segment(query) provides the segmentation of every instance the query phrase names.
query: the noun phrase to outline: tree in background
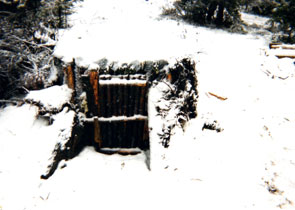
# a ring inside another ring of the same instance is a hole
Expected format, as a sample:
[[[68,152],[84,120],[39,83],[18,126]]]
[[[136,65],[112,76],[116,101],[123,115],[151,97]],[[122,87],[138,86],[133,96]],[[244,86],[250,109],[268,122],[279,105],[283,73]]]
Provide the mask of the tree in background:
[[[273,12],[274,9],[279,5],[280,1],[272,0],[241,0],[241,3],[245,12],[253,13],[253,14],[265,16],[271,16]]]
[[[283,32],[283,35],[279,37],[279,39],[285,42],[291,43],[295,43],[295,0],[282,0],[278,6],[278,7],[274,9],[274,11],[272,15],[272,20],[273,22],[278,24],[278,26],[279,30]]]
[[[0,31],[0,98],[8,98],[26,89],[37,89],[52,85],[53,81],[47,80],[56,69],[56,61],[52,55],[56,39],[56,33],[58,28],[63,28],[67,27],[66,17],[70,12],[70,8],[75,0],[0,0],[0,22],[1,26]]]
[[[213,24],[219,27],[230,27],[236,23],[240,22],[240,16],[239,12],[240,8],[240,0],[180,0],[175,2],[175,6],[177,9],[179,15],[183,18],[187,20],[198,24],[205,25]]]

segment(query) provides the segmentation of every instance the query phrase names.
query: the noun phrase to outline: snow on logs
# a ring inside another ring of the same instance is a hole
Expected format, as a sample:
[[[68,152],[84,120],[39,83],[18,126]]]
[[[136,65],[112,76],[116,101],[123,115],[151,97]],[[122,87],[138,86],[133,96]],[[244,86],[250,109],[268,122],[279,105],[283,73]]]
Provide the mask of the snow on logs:
[[[170,96],[174,100],[178,98],[174,103],[179,103],[179,113],[175,117],[176,121],[174,124],[180,123],[182,127],[185,120],[196,117],[197,82],[194,62],[189,59],[184,59],[179,61],[173,66],[162,60],[155,62],[148,62],[132,64],[124,64],[120,67],[111,64],[104,66],[97,70],[90,70],[77,67],[74,62],[68,66],[64,70],[66,82],[70,88],[74,90],[75,101],[78,105],[80,110],[86,116],[81,119],[81,123],[84,127],[84,138],[91,139],[91,143],[99,151],[105,148],[139,148],[144,150],[149,149],[148,109],[147,104],[148,89],[157,81],[170,83],[170,92],[162,96],[168,101]]]
[[[271,43],[270,42],[269,47],[271,51],[276,57],[280,59],[283,58],[288,58],[295,59],[295,45],[276,43]]]
[[[156,85],[160,82],[164,83],[169,87],[169,91],[162,91],[161,102],[168,104],[168,110],[174,109],[171,113],[175,114],[170,120],[166,119],[167,115],[166,111],[156,107],[158,115],[162,116],[163,132],[158,134],[164,147],[169,147],[171,133],[176,126],[180,126],[184,128],[185,123],[189,120],[197,116],[197,99],[198,97],[195,64],[192,60],[184,58],[172,65],[165,61],[137,63],[133,65],[124,64],[120,67],[113,68],[115,65],[104,66],[97,70],[90,70],[76,66],[75,61],[64,68],[65,83],[72,89],[71,110],[75,113],[71,136],[61,142],[57,143],[52,155],[51,162],[46,173],[40,177],[43,179],[47,179],[52,176],[61,160],[67,160],[75,157],[87,145],[92,145],[100,152],[110,154],[116,153],[125,155],[132,154],[138,154],[138,149],[145,150],[149,150],[149,130],[148,123],[149,117],[147,104],[149,88]]]

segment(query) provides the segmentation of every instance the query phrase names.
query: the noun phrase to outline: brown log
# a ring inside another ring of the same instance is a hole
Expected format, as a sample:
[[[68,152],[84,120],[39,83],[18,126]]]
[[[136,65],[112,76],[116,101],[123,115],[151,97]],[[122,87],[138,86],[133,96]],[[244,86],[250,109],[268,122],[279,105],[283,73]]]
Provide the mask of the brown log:
[[[135,88],[134,93],[134,114],[139,114],[139,112],[140,98],[142,97],[140,93],[140,88],[142,87],[138,86],[133,86],[134,90]]]
[[[128,93],[129,95],[129,86],[125,85],[124,86],[124,97],[123,110],[123,114],[124,116],[128,116],[128,109],[129,97]]]
[[[99,91],[98,87],[99,89],[98,82],[99,84],[98,72],[96,71],[91,71],[89,76],[90,78],[90,83],[92,87],[93,91],[94,102],[96,106],[98,113],[100,110],[99,95]]]
[[[99,116],[102,117],[107,117],[108,108],[107,103],[107,86],[99,86],[99,91],[100,89],[99,93],[100,99],[99,97],[100,107],[100,111]]]
[[[72,88],[70,89],[75,90],[75,84],[74,73],[72,67],[72,65],[68,65],[65,69],[64,67],[64,71],[66,76],[66,82],[69,88]]]
[[[126,155],[136,155],[141,153],[141,151],[137,149],[113,149],[107,148],[103,148],[100,150],[98,151],[104,154],[111,155],[115,154]]]
[[[123,115],[123,109],[122,105],[123,107],[124,92],[124,86],[122,85],[118,85],[118,93],[117,91],[118,97],[118,115],[121,116]]]
[[[295,59],[295,52],[294,55],[281,55],[283,54],[279,55],[275,55],[276,57],[280,59],[284,58],[288,58]]]
[[[144,87],[141,87],[140,99],[139,110],[139,114],[144,115],[146,115],[146,107],[145,109],[146,105],[146,94],[147,86],[142,86]]]
[[[142,149],[146,149],[149,148],[149,130],[148,121],[146,121],[148,120],[144,121],[143,135],[142,148]]]
[[[295,50],[295,45],[288,45],[277,43],[271,43],[269,46],[270,49],[279,49],[282,48],[280,49],[291,50]]]
[[[95,117],[94,120],[94,142],[97,143],[98,147],[101,148],[102,146],[102,140],[101,136],[100,125],[97,117]]]
[[[107,90],[106,88],[107,93],[107,97],[105,103],[107,103],[106,106],[108,107],[107,110],[107,117],[111,117],[113,112],[112,96],[111,94],[112,94],[111,90],[111,86],[109,85],[107,85]]]
[[[118,100],[120,92],[119,94],[118,91],[118,85],[112,85],[111,87],[112,101],[113,111],[112,116],[118,116],[119,107],[118,106]]]
[[[128,112],[127,116],[133,116],[135,113],[135,100],[137,96],[136,95],[136,90],[134,86],[129,86],[129,91],[128,95],[129,93],[128,108]]]
[[[143,143],[144,129],[144,125],[145,121],[138,121],[137,124],[137,130],[136,134],[137,138],[137,143],[136,147],[142,148]]]
[[[280,47],[280,45],[283,45],[280,43],[270,43],[269,46],[270,49],[276,49]]]

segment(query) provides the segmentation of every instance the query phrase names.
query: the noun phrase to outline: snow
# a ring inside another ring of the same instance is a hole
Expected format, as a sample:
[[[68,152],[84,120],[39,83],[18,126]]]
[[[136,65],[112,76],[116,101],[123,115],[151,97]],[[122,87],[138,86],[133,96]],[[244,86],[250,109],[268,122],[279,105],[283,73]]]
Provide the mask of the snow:
[[[123,116],[117,116],[107,117],[109,118],[102,117],[98,118],[98,120],[103,122],[118,121],[122,121],[122,120],[126,121],[131,120],[147,120],[147,117],[142,115],[135,115],[131,117]]]
[[[28,95],[27,94],[26,99],[28,99],[39,102],[42,102],[44,106],[50,109],[51,108],[55,108],[59,109],[61,108],[63,104],[70,101],[72,96],[72,91],[67,85],[64,85],[60,86],[53,86],[45,89],[41,91],[30,91]]]
[[[135,79],[129,80],[125,79],[113,78],[114,79],[106,80],[100,80],[100,85],[106,85],[119,84],[117,85],[121,84],[121,85],[125,84],[138,85],[146,85],[146,80]]]
[[[55,56],[60,57],[65,62],[70,62],[75,58],[76,63],[80,66],[85,66],[94,69],[99,67],[99,62],[106,59],[110,62],[127,63],[131,63],[135,61],[143,62],[148,60],[155,61],[160,58],[168,61],[173,60],[186,56],[192,55],[196,53],[196,41],[193,35],[188,40],[185,32],[187,27],[189,27],[172,20],[160,18],[159,15],[162,11],[162,7],[157,5],[163,5],[163,1],[161,2],[155,0],[151,1],[145,1],[129,0],[128,3],[118,0],[111,0],[109,1],[85,1],[80,7],[76,14],[71,17],[71,22],[73,26],[70,30],[66,30],[60,38],[54,52]]]
[[[164,100],[159,103],[162,91],[169,87],[160,82],[150,89],[149,96],[150,151],[133,156],[107,155],[98,153],[91,147],[87,147],[74,159],[60,163],[59,168],[49,180],[40,180],[40,175],[45,172],[49,158],[56,142],[66,138],[70,134],[74,113],[66,109],[54,117],[54,122],[50,126],[44,119],[36,118],[37,108],[32,105],[24,105],[20,107],[9,106],[0,110],[0,207],[4,210],[43,209],[144,209],[254,209],[294,209],[295,201],[295,132],[295,102],[292,98],[295,91],[294,60],[287,58],[279,59],[268,51],[269,37],[252,32],[246,35],[228,33],[224,31],[191,26],[184,23],[159,17],[163,5],[169,5],[170,1],[160,0],[139,1],[99,0],[85,0],[75,6],[77,11],[71,18],[72,28],[65,31],[59,39],[55,53],[69,63],[74,57],[80,66],[97,67],[99,60],[107,57],[108,61],[126,62],[165,59],[173,63],[178,57],[188,55],[196,61],[198,80],[198,117],[188,123],[184,131],[179,128],[175,129],[168,149],[163,148],[158,135],[161,131],[164,122],[161,116],[156,116],[155,106],[167,107]],[[41,102],[49,107],[59,107],[70,99],[71,90],[64,86],[55,86],[44,90],[31,92],[27,97]],[[257,16],[242,14],[249,24],[262,25],[266,20]],[[209,123],[218,122],[223,131],[202,130],[204,123]],[[175,109],[171,109],[167,119],[172,121]],[[221,100],[209,94],[209,92],[228,99]]]
[[[48,160],[57,142],[62,140],[65,135],[69,135],[68,131],[73,121],[73,113],[65,110],[59,114],[55,116],[53,124],[49,126],[47,121],[36,118],[37,110],[36,106],[26,105],[19,107],[9,106],[0,111],[0,189],[0,204],[3,209],[23,209],[32,204],[32,202],[35,198],[40,200],[38,190],[42,182],[40,179],[41,174],[45,172],[48,165]]]

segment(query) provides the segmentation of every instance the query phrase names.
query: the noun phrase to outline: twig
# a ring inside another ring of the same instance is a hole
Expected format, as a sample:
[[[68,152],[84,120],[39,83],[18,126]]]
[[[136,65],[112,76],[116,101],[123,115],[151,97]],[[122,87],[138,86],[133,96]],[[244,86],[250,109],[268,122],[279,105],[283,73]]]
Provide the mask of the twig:
[[[219,99],[219,100],[223,100],[224,101],[228,99],[229,98],[219,96],[213,93],[209,92],[208,92],[210,95],[215,97]]]
[[[23,86],[22,85],[22,89],[24,89],[28,94],[30,91],[28,89]]]
[[[54,52],[49,48],[46,46],[52,46],[54,45],[39,44],[38,44],[24,40],[14,35],[11,36],[16,39],[25,43],[39,47],[42,47],[50,51],[50,52]]]
[[[18,100],[0,100],[0,103],[10,103],[16,105],[17,105],[22,101]]]
[[[163,81],[162,82],[168,86],[173,94],[175,94],[175,92],[172,88],[167,82]]]

